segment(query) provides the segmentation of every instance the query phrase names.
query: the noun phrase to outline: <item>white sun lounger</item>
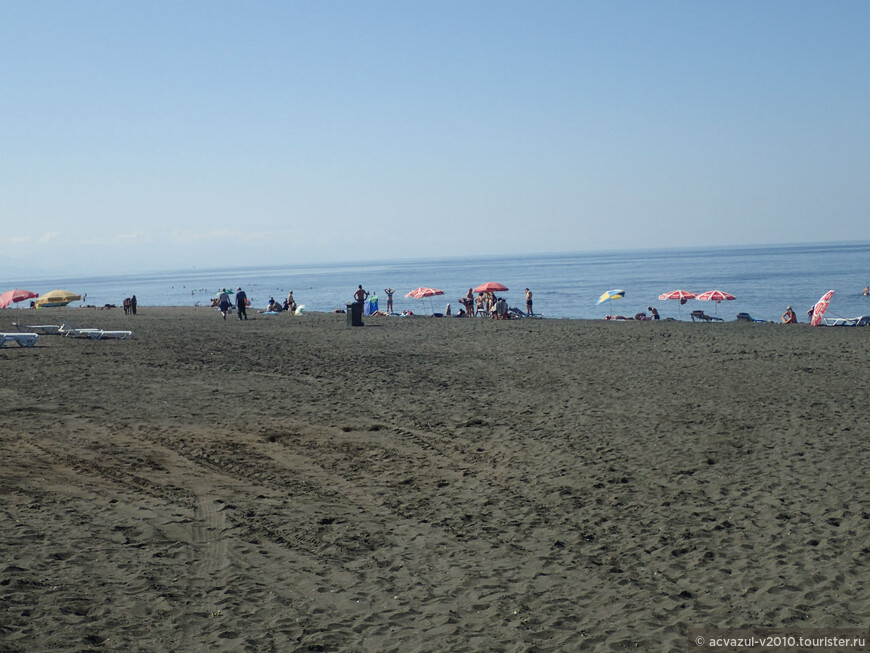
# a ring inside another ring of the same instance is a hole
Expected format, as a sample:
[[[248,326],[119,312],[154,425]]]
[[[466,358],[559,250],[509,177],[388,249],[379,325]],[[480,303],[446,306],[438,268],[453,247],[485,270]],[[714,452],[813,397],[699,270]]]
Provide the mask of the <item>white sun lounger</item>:
[[[861,316],[852,318],[823,318],[822,323],[827,326],[870,326],[870,315]]]
[[[8,342],[17,344],[20,347],[33,347],[36,343],[40,335],[33,333],[0,333],[0,347],[3,347]]]
[[[78,338],[88,338],[96,340],[109,339],[130,339],[132,335],[132,331],[111,330],[105,330],[93,328],[75,328],[67,322],[64,322],[60,329],[59,333],[67,337]]]
[[[132,337],[132,331],[114,330],[99,330],[95,333],[89,333],[88,336],[95,340],[110,339],[118,339],[127,340]]]
[[[13,322],[13,324],[20,332],[27,333],[37,333],[45,335],[58,335],[62,325],[23,325]]]

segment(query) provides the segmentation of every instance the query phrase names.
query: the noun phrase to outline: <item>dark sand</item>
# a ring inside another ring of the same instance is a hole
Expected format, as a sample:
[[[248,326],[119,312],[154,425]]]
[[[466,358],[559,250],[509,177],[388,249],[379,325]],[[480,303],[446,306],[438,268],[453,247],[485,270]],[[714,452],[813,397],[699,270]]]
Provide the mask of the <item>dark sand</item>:
[[[69,317],[77,327],[133,328],[131,341],[95,341],[43,336],[34,349],[0,349],[0,494],[0,651],[539,651],[684,650],[688,627],[865,627],[870,619],[868,329],[736,323],[607,323],[603,321],[367,318],[364,328],[347,327],[345,315],[257,316],[245,323],[208,309],[144,308],[132,319],[117,309],[0,310],[0,331],[12,331],[11,322],[50,323]]]

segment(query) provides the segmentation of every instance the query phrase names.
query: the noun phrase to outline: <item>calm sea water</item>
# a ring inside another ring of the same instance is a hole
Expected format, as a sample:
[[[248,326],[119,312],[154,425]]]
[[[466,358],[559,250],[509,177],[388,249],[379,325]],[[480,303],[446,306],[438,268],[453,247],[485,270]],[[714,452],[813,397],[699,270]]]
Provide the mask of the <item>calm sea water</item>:
[[[206,305],[219,289],[243,287],[256,308],[264,307],[271,296],[282,301],[289,290],[310,311],[331,311],[345,308],[358,284],[379,294],[381,309],[385,306],[384,288],[395,287],[394,310],[411,310],[419,314],[443,311],[449,301],[454,311],[460,308],[458,300],[469,288],[493,280],[511,289],[503,294],[511,305],[524,308],[524,287],[533,290],[535,311],[551,318],[602,318],[609,313],[630,315],[655,305],[663,317],[690,319],[691,310],[700,308],[731,321],[741,311],[763,320],[778,320],[787,305],[793,306],[802,322],[806,321],[805,311],[829,289],[837,291],[827,315],[851,317],[870,313],[870,300],[860,293],[870,282],[870,243],[835,244],[735,247],[438,259],[349,264],[302,265],[169,271],[149,274],[78,278],[6,279],[3,288],[26,288],[40,293],[60,288],[86,295],[87,305],[120,304],[125,297],[135,294],[141,306],[179,306]],[[659,294],[678,288],[698,293],[718,288],[736,296],[736,300],[718,304],[692,300],[681,307],[678,302],[658,300]],[[432,300],[404,299],[405,293],[422,285],[442,289],[445,294]],[[596,305],[603,291],[617,288],[625,290],[625,299]]]

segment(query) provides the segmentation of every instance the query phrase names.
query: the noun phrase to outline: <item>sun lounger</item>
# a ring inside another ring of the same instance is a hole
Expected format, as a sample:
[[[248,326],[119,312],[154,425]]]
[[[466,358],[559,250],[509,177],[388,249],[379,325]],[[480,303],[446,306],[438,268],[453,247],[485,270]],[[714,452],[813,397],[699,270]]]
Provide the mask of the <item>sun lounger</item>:
[[[109,339],[130,339],[132,335],[132,331],[105,330],[93,328],[75,328],[68,322],[64,322],[60,329],[59,333],[67,337],[78,338],[88,338],[96,340]]]
[[[40,335],[33,333],[0,333],[0,347],[4,347],[6,343],[14,343],[21,347],[31,347],[35,345]]]
[[[98,332],[89,334],[90,338],[99,340],[106,339],[118,339],[127,340],[132,337],[132,331],[116,330],[99,330]]]
[[[832,317],[828,318],[823,318],[822,323],[827,326],[870,326],[870,315],[861,316],[852,318],[836,318]]]
[[[74,338],[87,338],[95,340],[112,339],[130,339],[132,335],[132,331],[113,331],[97,329],[73,329],[65,332],[64,336]]]
[[[762,323],[767,321],[765,320],[752,318],[748,313],[742,312],[737,314],[736,319],[739,321],[756,322],[760,322]]]
[[[46,335],[58,335],[62,325],[23,325],[13,322],[13,324],[19,332],[28,333],[36,333]]]
[[[693,322],[696,321],[710,322],[715,321],[723,321],[722,318],[706,315],[703,310],[694,310],[691,314],[691,318]]]

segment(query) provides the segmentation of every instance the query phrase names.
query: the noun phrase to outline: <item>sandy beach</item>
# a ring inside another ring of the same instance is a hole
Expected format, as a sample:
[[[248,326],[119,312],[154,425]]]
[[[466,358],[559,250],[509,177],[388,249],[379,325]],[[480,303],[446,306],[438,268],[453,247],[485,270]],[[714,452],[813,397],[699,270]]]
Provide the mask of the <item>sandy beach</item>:
[[[345,315],[263,316],[223,321],[212,308],[142,308],[134,318],[117,309],[1,310],[0,331],[13,331],[12,321],[134,330],[129,342],[42,336],[35,347],[0,349],[0,454],[2,458],[0,527],[0,651],[548,651],[684,651],[689,627],[857,628],[868,624],[870,567],[868,330],[778,324],[404,318],[365,318],[365,327],[349,328]]]

